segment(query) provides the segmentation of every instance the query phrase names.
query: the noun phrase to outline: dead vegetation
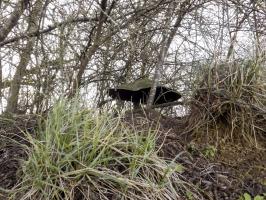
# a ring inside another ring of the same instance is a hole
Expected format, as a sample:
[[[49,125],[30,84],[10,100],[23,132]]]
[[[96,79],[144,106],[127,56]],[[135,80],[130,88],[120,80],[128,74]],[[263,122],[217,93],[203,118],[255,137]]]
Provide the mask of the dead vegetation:
[[[144,111],[142,120],[138,119],[141,114],[139,112],[127,113],[127,119],[130,115],[134,116],[129,123],[135,126],[139,122],[143,123],[148,118],[152,124],[158,126],[162,136],[158,139],[159,144],[163,144],[160,151],[161,155],[169,158],[175,158],[186,167],[185,177],[190,180],[195,184],[199,184],[203,190],[207,191],[209,199],[238,199],[245,191],[255,197],[255,196],[266,192],[266,122],[266,91],[264,87],[266,78],[262,74],[263,68],[257,64],[250,61],[241,63],[233,63],[214,67],[209,71],[205,72],[201,81],[200,87],[194,92],[194,96],[189,105],[190,110],[188,115],[178,119],[175,119],[160,115],[154,111]]]
[[[264,83],[264,79],[254,73],[258,66],[245,62],[242,66],[230,67],[231,71],[213,69],[208,74],[208,79],[205,77],[202,82],[199,89],[195,91],[194,97],[188,105],[190,109],[189,114],[186,116],[175,118],[165,116],[154,110],[140,109],[125,112],[121,117],[122,122],[128,126],[136,134],[151,133],[144,130],[156,130],[156,147],[158,151],[158,155],[168,161],[173,160],[183,166],[184,170],[180,176],[181,180],[186,181],[192,185],[197,186],[201,199],[237,199],[246,192],[252,196],[261,195],[266,192],[266,159],[265,155],[266,143],[266,137],[265,88],[261,87]],[[20,159],[27,159],[27,155],[23,149],[23,145],[29,145],[23,135],[23,131],[32,132],[36,127],[36,122],[35,117],[29,116],[21,116],[11,120],[1,119],[0,182],[2,190],[7,192],[20,181],[17,174],[20,167]],[[193,194],[183,192],[184,198],[189,198]],[[221,70],[224,74],[219,74]]]
[[[27,159],[27,154],[25,149],[22,145],[29,145],[29,143],[25,137],[24,132],[28,132],[33,134],[36,127],[37,121],[36,116],[30,115],[25,115],[21,116],[13,116],[12,118],[7,116],[1,116],[0,121],[0,181],[0,198],[5,192],[3,191],[13,188],[17,184],[19,180],[19,175],[18,177],[17,171],[21,166],[21,160]]]

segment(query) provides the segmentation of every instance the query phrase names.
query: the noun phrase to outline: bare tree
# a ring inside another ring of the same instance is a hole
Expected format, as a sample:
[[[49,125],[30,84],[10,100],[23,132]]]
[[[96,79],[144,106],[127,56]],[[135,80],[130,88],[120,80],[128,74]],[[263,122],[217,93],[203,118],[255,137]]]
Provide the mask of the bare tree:
[[[156,64],[153,80],[153,85],[150,92],[149,98],[147,104],[148,107],[151,107],[153,103],[156,91],[156,88],[158,84],[160,77],[161,72],[161,68],[164,64],[164,61],[169,48],[177,31],[177,30],[180,26],[183,19],[186,14],[194,8],[196,7],[196,5],[194,1],[186,0],[181,3],[178,11],[177,12],[177,17],[174,24],[172,29],[170,30],[169,34],[165,33],[163,34],[162,39],[162,43],[158,59],[157,66]],[[176,3],[172,4],[175,8],[176,4]],[[202,3],[200,0],[200,4],[202,5]]]
[[[20,61],[17,67],[15,74],[11,83],[9,95],[10,95],[8,99],[7,104],[6,112],[9,112],[14,113],[18,111],[17,108],[18,101],[22,78],[24,77],[26,70],[26,68],[30,60],[30,57],[34,46],[35,40],[36,42],[35,38],[29,38],[26,45],[22,50],[20,56]],[[38,23],[40,20],[40,14],[42,10],[43,1],[41,0],[37,0],[33,8],[28,21],[28,31],[32,31],[38,29],[39,25]]]
[[[0,42],[2,42],[8,35],[13,28],[14,27],[17,25],[18,21],[26,8],[28,7],[30,1],[28,0],[22,0],[18,1],[12,13],[11,13],[9,18],[4,19],[0,27]]]
[[[248,58],[253,59],[252,54],[256,55],[258,62],[263,61],[263,43],[265,36],[265,7],[261,1],[229,1],[195,0],[172,1],[158,0],[135,1],[99,0],[95,1],[71,0],[64,2],[58,0],[48,1],[32,0],[34,1],[19,1],[15,4],[10,1],[2,1],[0,8],[1,27],[0,32],[0,41],[1,73],[2,79],[0,86],[1,91],[2,109],[8,112],[16,112],[20,110],[27,112],[40,112],[50,107],[56,99],[61,96],[74,97],[78,92],[83,98],[90,99],[93,105],[101,105],[108,100],[107,91],[108,87],[112,87],[144,77],[152,78],[154,82],[150,95],[148,106],[152,105],[156,87],[159,81],[181,91],[185,97],[191,95],[197,81],[196,76],[202,67],[208,65],[218,66],[217,63],[235,58],[244,59]],[[256,42],[256,47],[253,52],[252,48]]]

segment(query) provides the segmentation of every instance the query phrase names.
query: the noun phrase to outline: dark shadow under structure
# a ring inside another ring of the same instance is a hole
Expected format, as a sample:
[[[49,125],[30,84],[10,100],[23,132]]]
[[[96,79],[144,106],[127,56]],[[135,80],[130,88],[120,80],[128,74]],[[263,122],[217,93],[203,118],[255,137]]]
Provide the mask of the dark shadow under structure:
[[[108,89],[108,95],[113,99],[115,99],[125,101],[129,101],[133,102],[134,105],[145,104],[147,103],[149,96],[152,84],[152,81],[151,81],[147,79],[138,80],[132,83],[127,84],[114,88]],[[174,102],[181,98],[181,94],[180,93],[169,88],[161,85],[157,85],[156,92],[154,100],[153,105],[157,105],[172,102]]]

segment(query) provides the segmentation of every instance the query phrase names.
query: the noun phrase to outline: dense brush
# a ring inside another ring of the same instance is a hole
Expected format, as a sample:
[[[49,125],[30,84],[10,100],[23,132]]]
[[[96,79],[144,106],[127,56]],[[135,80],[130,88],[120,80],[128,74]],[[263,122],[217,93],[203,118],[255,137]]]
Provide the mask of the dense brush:
[[[163,159],[158,157],[155,143],[156,141],[156,130],[149,130],[144,133],[138,132],[133,132],[129,129],[120,121],[120,117],[114,117],[106,112],[100,113],[93,110],[84,110],[76,100],[71,103],[62,100],[55,105],[44,124],[40,129],[37,138],[33,138],[28,135],[32,147],[28,147],[28,160],[24,161],[21,173],[21,182],[16,187],[10,198],[15,199],[108,199],[181,199],[187,193],[195,197],[193,199],[200,199],[200,194],[194,190],[192,185],[179,179],[182,171],[182,166],[172,161],[167,162]]]
[[[264,73],[265,71],[265,66],[253,61],[237,61],[235,62],[222,64],[210,68],[201,75],[203,78],[199,87],[196,91],[194,96],[194,100],[191,106],[191,125],[195,128],[206,125],[209,127],[213,127],[222,125],[228,128],[229,131],[224,132],[224,134],[228,133],[231,135],[223,135],[226,137],[230,137],[231,139],[240,138],[248,139],[250,141],[256,141],[256,136],[265,136],[266,112],[266,93],[265,82],[266,78]],[[196,120],[193,116],[196,116]]]

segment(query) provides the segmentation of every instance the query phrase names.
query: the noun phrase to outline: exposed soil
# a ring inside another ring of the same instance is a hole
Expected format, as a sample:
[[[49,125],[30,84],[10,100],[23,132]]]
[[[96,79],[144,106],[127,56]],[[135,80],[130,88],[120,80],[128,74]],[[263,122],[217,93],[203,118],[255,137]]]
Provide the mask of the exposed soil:
[[[161,156],[171,159],[175,158],[180,163],[186,168],[182,175],[185,180],[188,180],[199,187],[205,195],[205,199],[226,200],[236,200],[246,192],[252,196],[261,195],[266,192],[266,138],[261,138],[256,144],[257,148],[252,145],[251,141],[241,142],[223,138],[225,131],[221,126],[218,134],[213,130],[209,130],[208,138],[204,135],[200,136],[194,132],[190,125],[192,116],[180,118],[171,118],[161,115],[155,111],[147,111],[144,112],[140,111],[128,112],[125,116],[125,121],[134,126],[134,128],[144,129],[150,126],[159,127],[159,137],[157,141],[159,146],[163,143],[159,152]],[[201,132],[207,132],[202,127]],[[216,135],[210,135],[214,133]]]
[[[159,127],[157,144],[158,145],[160,156],[170,159],[174,158],[186,168],[182,175],[184,180],[188,180],[200,188],[206,199],[223,200],[234,200],[239,198],[239,196],[247,192],[253,196],[266,193],[266,153],[265,148],[266,142],[266,138],[260,138],[257,142],[258,147],[256,148],[252,145],[248,143],[241,143],[224,139],[219,134],[214,136],[209,135],[207,141],[205,136],[201,137],[195,135],[193,129],[189,128],[190,117],[177,118],[173,118],[162,116],[155,111],[144,111],[139,110],[132,112],[127,112],[124,116],[123,120],[136,130],[142,130],[151,127]],[[36,124],[36,118],[32,116],[22,116],[9,120],[1,119],[0,122],[0,186],[4,189],[10,189],[19,182],[19,177],[17,171],[20,167],[20,159],[26,158],[27,154],[20,145],[30,145],[23,139],[25,130],[33,135]],[[4,197],[4,192],[0,190],[0,199]]]
[[[24,138],[25,132],[29,133],[33,135],[36,124],[36,117],[29,115],[24,116],[18,116],[14,118],[10,119],[3,117],[0,118],[0,188],[5,189],[10,189],[19,182],[19,177],[17,172],[20,167],[20,160],[26,158],[27,154],[24,149],[22,145],[30,145]],[[0,190],[0,199],[3,198],[5,192]]]

